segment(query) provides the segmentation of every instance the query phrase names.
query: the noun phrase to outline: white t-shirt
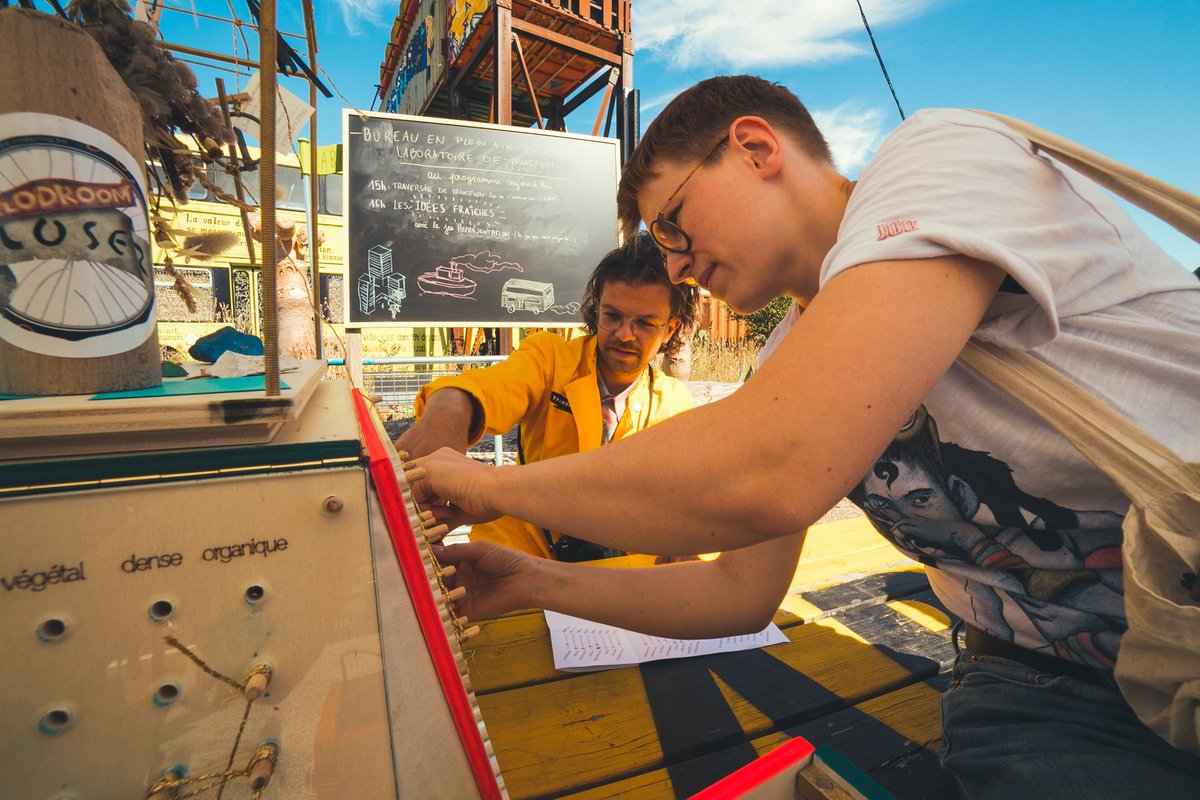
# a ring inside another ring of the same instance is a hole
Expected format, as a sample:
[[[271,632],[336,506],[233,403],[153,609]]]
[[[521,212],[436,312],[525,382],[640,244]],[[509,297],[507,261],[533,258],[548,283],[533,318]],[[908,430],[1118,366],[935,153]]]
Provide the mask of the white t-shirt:
[[[835,245],[822,265],[821,284],[861,263],[963,254],[1001,266],[1009,274],[976,332],[980,338],[1027,350],[1112,406],[1190,462],[1200,459],[1200,281],[1149,240],[1102,188],[1041,153],[1002,123],[968,110],[928,110],[913,115],[885,141],[855,187]],[[1006,394],[956,363],[852,495],[890,541],[928,565],[931,583],[949,609],[975,626],[1019,645],[1098,666],[1112,667],[1125,626],[1120,563],[1121,520],[1128,503],[1105,476],[1056,433]]]

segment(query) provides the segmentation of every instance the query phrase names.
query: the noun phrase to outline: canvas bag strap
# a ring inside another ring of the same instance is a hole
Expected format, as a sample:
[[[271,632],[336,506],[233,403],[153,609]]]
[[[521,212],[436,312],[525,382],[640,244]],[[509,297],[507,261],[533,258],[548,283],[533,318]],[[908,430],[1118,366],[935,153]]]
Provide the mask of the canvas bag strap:
[[[976,110],[981,114],[997,119],[1024,136],[1040,149],[1123,198],[1160,218],[1194,240],[1200,241],[1200,197],[1137,171],[1121,163],[1093,151],[1071,140],[1021,120],[992,112]]]
[[[1197,479],[1193,471],[1174,453],[1106,405],[1030,354],[973,339],[960,356],[960,360],[1034,410],[1107,474],[1135,504],[1142,504],[1165,491],[1197,491]],[[1151,177],[1056,134],[1018,119],[986,111],[977,111],[1001,122],[1024,136],[1037,147],[1125,199],[1159,217],[1194,240],[1200,241],[1200,197]]]
[[[972,339],[958,357],[961,362],[1026,405],[1060,433],[1112,480],[1134,505],[1145,505],[1155,498],[1171,492],[1200,492],[1200,479],[1180,457],[1120,414],[1055,370],[1027,353]]]

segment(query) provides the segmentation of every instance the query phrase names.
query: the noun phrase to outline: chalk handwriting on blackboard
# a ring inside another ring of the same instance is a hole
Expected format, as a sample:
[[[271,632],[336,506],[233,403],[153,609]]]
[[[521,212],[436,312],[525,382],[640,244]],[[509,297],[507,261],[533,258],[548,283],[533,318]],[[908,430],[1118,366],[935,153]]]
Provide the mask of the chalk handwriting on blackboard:
[[[586,277],[604,254],[616,244],[615,198],[617,151],[616,141],[428,118],[373,114],[362,117],[348,113],[345,118],[346,147],[345,196],[346,200],[348,324],[523,324],[548,313],[574,323]]]

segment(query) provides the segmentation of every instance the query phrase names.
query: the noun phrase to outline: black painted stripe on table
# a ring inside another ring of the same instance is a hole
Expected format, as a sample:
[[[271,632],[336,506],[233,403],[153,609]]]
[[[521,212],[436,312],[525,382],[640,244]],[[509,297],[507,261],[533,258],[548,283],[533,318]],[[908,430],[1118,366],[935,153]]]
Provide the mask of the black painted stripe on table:
[[[757,755],[752,745],[744,740],[742,728],[713,677],[714,673],[780,728],[804,716],[827,713],[844,704],[839,696],[760,649],[719,655],[641,664],[641,673],[666,765],[676,796],[687,797],[753,760]]]
[[[822,745],[831,746],[841,756],[897,800],[956,800],[959,796],[953,777],[939,766],[935,743],[911,741],[855,705],[784,730],[791,737],[801,736],[817,747]],[[668,769],[676,798],[685,798],[753,761],[758,755],[749,742],[739,746],[692,759],[672,766]],[[949,674],[945,673],[925,682],[932,689],[940,693],[949,682]]]
[[[688,796],[756,758],[753,747],[743,740],[742,729],[713,676],[715,675],[771,721],[774,731],[835,712],[847,703],[840,696],[762,650],[647,663],[639,667],[666,765],[677,796]],[[894,684],[881,688],[882,693],[937,676],[952,662],[953,652],[947,632],[934,632],[889,607],[880,605],[863,605],[840,613],[837,619],[906,669]],[[929,591],[911,597],[934,606],[940,605]]]
[[[858,708],[852,706],[823,718],[806,722],[788,729],[787,735],[803,737],[815,746],[829,745],[898,800],[956,800],[960,797],[953,777],[940,766],[936,752],[938,748],[934,742],[913,742]],[[949,673],[943,673],[925,683],[939,693],[945,690],[951,678]]]
[[[798,597],[824,611],[818,619],[852,607],[877,605],[930,590],[928,580],[923,570],[917,571],[906,570],[873,574],[862,578],[833,585],[825,588],[803,592]]]
[[[888,606],[876,607],[853,607],[838,613],[836,619],[913,673],[924,673],[932,668],[935,674],[950,668],[955,657],[949,629],[934,631]],[[952,624],[957,618],[952,616],[932,592],[928,590],[903,599],[931,606],[949,617]]]

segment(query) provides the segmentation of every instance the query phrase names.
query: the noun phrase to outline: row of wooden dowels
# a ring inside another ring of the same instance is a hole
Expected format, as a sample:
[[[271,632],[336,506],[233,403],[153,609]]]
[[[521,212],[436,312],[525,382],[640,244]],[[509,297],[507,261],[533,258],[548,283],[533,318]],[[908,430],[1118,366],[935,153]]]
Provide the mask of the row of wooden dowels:
[[[447,525],[438,523],[431,510],[418,508],[419,517],[426,541],[431,544],[440,543],[450,530]],[[423,467],[414,466],[408,463],[409,454],[405,451],[399,451],[398,455],[402,464],[405,483],[410,484],[426,477],[427,473]],[[461,641],[468,640],[480,632],[479,626],[466,627],[468,620],[464,617],[455,617],[455,626],[461,633]],[[462,587],[455,587],[447,592],[446,599],[452,603],[466,596],[467,590]],[[440,566],[440,573],[443,580],[451,578],[455,573],[455,566]]]

